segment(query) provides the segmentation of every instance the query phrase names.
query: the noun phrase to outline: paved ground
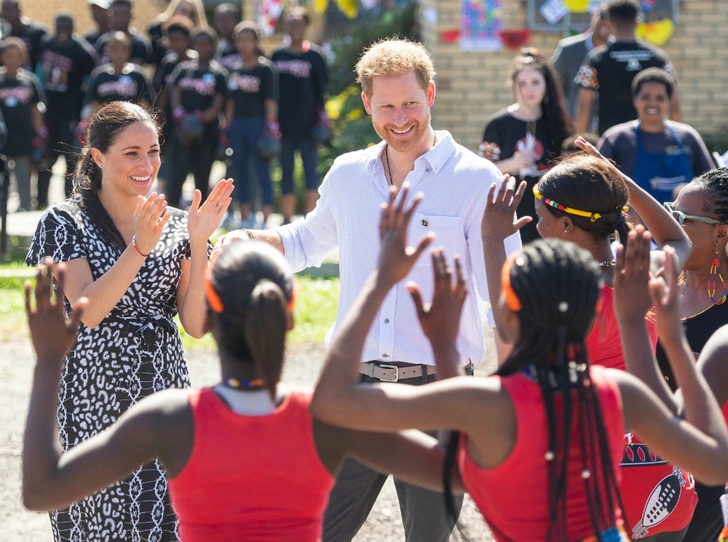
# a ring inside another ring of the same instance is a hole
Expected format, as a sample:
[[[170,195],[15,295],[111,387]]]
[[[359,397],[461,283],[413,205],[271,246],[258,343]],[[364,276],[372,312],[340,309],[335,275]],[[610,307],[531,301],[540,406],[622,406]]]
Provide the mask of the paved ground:
[[[47,515],[29,512],[22,507],[20,495],[20,454],[34,361],[28,340],[23,337],[8,343],[0,343],[0,440],[0,535],[0,540],[7,542],[43,542],[52,540]],[[403,540],[402,524],[394,487],[390,480],[386,485],[368,520],[354,542],[391,542]],[[308,384],[313,384],[317,378],[324,352],[323,346],[318,344],[292,346],[288,352],[284,381]],[[458,531],[451,538],[452,542],[461,540],[482,541],[492,540],[482,518],[470,499],[467,499],[460,519]],[[219,377],[215,351],[195,350],[187,355],[193,384],[199,386],[214,384]],[[492,366],[492,361],[477,371],[481,374],[487,374],[486,366]]]

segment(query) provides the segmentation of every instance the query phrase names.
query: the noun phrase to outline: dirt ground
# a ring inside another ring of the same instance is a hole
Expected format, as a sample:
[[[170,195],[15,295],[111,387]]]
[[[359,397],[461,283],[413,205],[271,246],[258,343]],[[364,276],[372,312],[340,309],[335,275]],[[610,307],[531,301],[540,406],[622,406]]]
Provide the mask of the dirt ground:
[[[52,540],[47,514],[29,512],[23,508],[20,495],[20,453],[34,362],[32,351],[28,339],[19,339],[10,343],[0,343],[0,540],[7,542],[42,542]],[[357,536],[354,542],[384,542],[404,540],[401,517],[393,484],[390,479],[385,486],[367,521]],[[314,385],[319,372],[324,352],[323,345],[317,344],[293,345],[289,348],[283,381]],[[489,542],[492,538],[480,514],[467,496],[458,526],[451,538],[451,542],[464,540]],[[216,352],[204,350],[192,350],[187,356],[193,386],[203,386],[217,383],[219,376]],[[492,370],[493,356],[489,356],[488,361],[475,372],[484,375]],[[491,339],[489,351],[494,352]]]

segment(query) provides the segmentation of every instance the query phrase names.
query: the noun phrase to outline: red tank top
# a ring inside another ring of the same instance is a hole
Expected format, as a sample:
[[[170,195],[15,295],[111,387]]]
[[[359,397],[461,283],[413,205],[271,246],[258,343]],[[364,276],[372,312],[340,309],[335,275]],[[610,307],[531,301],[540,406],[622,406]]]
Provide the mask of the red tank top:
[[[462,438],[459,449],[459,467],[464,484],[483,515],[497,542],[514,542],[546,540],[549,522],[548,470],[545,455],[548,449],[548,424],[541,390],[538,384],[521,373],[499,379],[513,402],[518,426],[515,446],[504,462],[494,469],[483,469],[474,464],[467,453],[466,436]],[[581,451],[579,447],[578,426],[574,422],[570,442],[569,457],[567,517],[568,541],[580,541],[595,534],[592,528],[581,473]],[[617,474],[624,432],[621,397],[617,386],[600,367],[592,367],[591,377],[598,394],[612,456],[613,468]],[[621,521],[621,512],[617,511],[617,518],[604,518],[610,522]],[[561,408],[557,401],[557,416],[561,416]]]
[[[181,539],[186,542],[211,541],[222,542],[243,540],[247,542],[280,541],[313,542],[321,539],[323,515],[334,480],[319,458],[313,437],[312,418],[309,412],[310,394],[291,392],[272,414],[264,416],[245,416],[234,413],[211,388],[189,390],[189,399],[194,421],[194,442],[190,458],[181,473],[169,482],[172,503],[179,518]]]
[[[686,527],[691,520],[698,498],[693,477],[688,473],[675,468],[651,452],[638,436],[631,433],[625,436],[621,463],[622,473],[620,488],[630,539],[635,540],[661,533],[679,531]],[[585,341],[592,366],[599,365],[622,370],[626,369],[619,328],[614,310],[613,289],[605,284],[602,291],[602,310],[592,331]],[[654,350],[657,343],[657,330],[653,321],[648,319],[647,325]]]

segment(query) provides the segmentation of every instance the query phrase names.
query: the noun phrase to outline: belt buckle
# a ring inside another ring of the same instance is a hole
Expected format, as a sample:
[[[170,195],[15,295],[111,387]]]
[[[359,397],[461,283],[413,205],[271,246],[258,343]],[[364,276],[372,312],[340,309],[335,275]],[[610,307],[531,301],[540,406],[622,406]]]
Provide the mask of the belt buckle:
[[[375,365],[382,369],[393,369],[394,371],[394,375],[393,379],[384,378],[380,378],[378,379],[382,382],[391,382],[395,383],[399,381],[399,376],[398,371],[399,367],[392,365],[388,365],[379,364]]]

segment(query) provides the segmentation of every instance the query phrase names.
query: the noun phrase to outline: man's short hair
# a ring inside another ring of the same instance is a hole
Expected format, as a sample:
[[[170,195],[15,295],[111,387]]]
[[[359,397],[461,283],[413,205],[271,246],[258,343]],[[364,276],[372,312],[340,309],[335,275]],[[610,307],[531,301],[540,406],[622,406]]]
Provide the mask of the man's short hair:
[[[435,71],[429,52],[422,44],[404,39],[385,39],[374,44],[366,50],[356,65],[357,81],[361,86],[363,91],[370,98],[372,94],[373,76],[399,76],[414,71],[422,88],[426,91],[430,82],[434,81]]]
[[[632,97],[635,98],[640,92],[644,84],[653,82],[665,85],[664,86],[669,100],[671,99],[674,91],[674,84],[672,79],[668,72],[663,69],[657,68],[648,68],[638,73],[632,83]]]
[[[634,24],[639,13],[640,6],[636,0],[611,0],[607,6],[607,17],[617,26],[622,26]]]
[[[74,16],[72,12],[68,10],[64,9],[57,12],[54,17],[54,22],[64,21],[68,22],[72,24],[74,23]]]

